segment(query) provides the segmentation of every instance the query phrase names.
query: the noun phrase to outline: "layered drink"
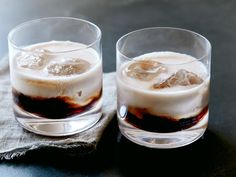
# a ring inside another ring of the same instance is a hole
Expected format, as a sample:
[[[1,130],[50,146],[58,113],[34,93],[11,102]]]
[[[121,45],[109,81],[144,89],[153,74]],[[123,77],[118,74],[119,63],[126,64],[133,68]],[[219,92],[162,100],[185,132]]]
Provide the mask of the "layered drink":
[[[102,80],[102,62],[98,54],[94,49],[90,48],[83,44],[69,41],[49,41],[51,42],[39,43],[25,47],[20,52],[16,53],[11,61],[11,81],[15,112],[19,118],[19,114],[24,113],[32,116],[53,119],[60,119],[69,118],[78,115],[82,115],[94,109],[101,110]]]
[[[160,133],[171,133],[196,127],[199,125],[206,127],[208,118],[208,108],[209,82],[210,78],[207,69],[203,63],[190,55],[167,51],[155,52],[145,54],[123,63],[119,68],[117,75],[118,97],[118,114],[120,126],[132,127],[149,132]]]

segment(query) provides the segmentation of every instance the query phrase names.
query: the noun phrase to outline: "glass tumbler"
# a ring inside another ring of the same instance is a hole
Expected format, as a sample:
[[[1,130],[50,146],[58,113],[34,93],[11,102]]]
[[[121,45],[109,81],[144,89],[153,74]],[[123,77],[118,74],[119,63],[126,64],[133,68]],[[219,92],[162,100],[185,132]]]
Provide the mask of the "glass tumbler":
[[[207,127],[208,121],[208,112],[210,76],[211,48],[210,42],[203,36],[195,32],[183,29],[166,27],[154,27],[152,28],[146,28],[131,32],[121,37],[118,41],[116,45],[117,77],[117,91],[118,99],[117,110],[118,122],[121,133],[130,140],[141,145],[153,148],[160,148],[164,149],[180,147],[192,143],[201,137],[204,133]]]
[[[34,133],[49,136],[62,136],[71,135],[85,130],[97,123],[101,116],[102,94],[102,61],[101,38],[101,31],[96,25],[88,21],[80,19],[68,17],[50,17],[30,21],[19,25],[10,31],[8,36],[9,50],[10,75],[12,90],[13,108],[16,119],[22,127]]]

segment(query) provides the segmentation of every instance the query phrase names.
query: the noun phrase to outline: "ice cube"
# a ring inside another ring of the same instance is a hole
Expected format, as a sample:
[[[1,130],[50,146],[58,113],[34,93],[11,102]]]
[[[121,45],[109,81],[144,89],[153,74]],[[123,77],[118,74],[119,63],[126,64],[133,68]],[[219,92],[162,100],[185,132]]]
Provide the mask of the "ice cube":
[[[46,50],[42,49],[38,50],[37,49],[35,50],[30,52],[24,53],[23,52],[21,56],[20,54],[18,61],[17,62],[19,67],[21,67],[31,69],[40,69],[45,65],[47,58],[46,54]]]
[[[176,72],[176,73],[172,75],[166,80],[161,83],[157,83],[153,85],[153,88],[156,89],[168,88],[178,86],[182,86],[197,85],[201,84],[203,81],[203,79],[196,74],[183,69],[180,70]]]
[[[68,60],[64,60],[64,62],[58,63],[51,63],[48,67],[47,65],[47,70],[49,74],[56,76],[67,76],[75,74],[79,74],[83,73],[89,69],[90,65],[90,63],[89,62],[82,59],[66,59]]]
[[[126,68],[126,74],[130,77],[143,81],[149,81],[155,78],[155,77],[161,73],[166,71],[166,67],[162,66],[164,65],[159,62],[154,60],[143,59],[145,60],[136,61],[128,66],[128,68]]]

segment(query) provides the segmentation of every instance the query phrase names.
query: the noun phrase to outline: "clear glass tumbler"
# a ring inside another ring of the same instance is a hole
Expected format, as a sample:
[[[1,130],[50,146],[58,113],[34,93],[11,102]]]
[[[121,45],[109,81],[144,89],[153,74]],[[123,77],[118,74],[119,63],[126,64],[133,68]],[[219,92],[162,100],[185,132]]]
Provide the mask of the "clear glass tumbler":
[[[165,27],[155,27],[151,28],[146,28],[131,32],[121,37],[118,41],[116,46],[117,58],[117,81],[118,103],[117,112],[119,127],[121,132],[125,137],[134,142],[141,145],[154,148],[174,148],[186,145],[195,141],[203,135],[207,127],[208,121],[208,111],[209,95],[210,75],[211,45],[209,41],[201,35],[189,30]]]
[[[102,61],[101,38],[101,30],[94,24],[85,20],[67,17],[50,17],[35,20],[23,23],[11,30],[8,37],[9,50],[10,75],[12,90],[13,106],[16,120],[20,123],[21,126],[30,131],[38,134],[50,136],[62,136],[71,135],[86,130],[95,124],[101,118],[102,92]]]

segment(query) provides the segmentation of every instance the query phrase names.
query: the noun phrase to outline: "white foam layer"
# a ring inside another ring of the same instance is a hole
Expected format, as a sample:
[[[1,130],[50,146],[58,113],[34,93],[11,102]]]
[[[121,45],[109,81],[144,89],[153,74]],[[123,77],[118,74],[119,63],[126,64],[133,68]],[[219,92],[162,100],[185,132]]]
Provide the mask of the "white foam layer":
[[[136,58],[132,61],[124,63],[120,68],[118,72],[118,77],[117,77],[119,97],[118,99],[121,105],[125,105],[140,108],[146,108],[151,114],[169,116],[177,118],[189,117],[194,116],[199,113],[208,103],[209,81],[209,76],[206,67],[199,61],[198,61],[193,57],[188,55],[172,52],[155,52],[143,55]],[[133,62],[138,61],[145,59],[150,59],[155,60],[161,63],[166,64],[167,70],[156,77],[150,81],[143,81],[127,76],[126,72],[126,68],[130,66]],[[162,82],[167,79],[173,74],[180,70],[180,69],[184,69],[191,72],[196,74],[203,79],[203,83],[197,85],[181,86],[177,86],[169,88],[159,89],[153,89],[153,84]]]
[[[97,53],[94,49],[90,48],[86,48],[86,45],[78,43],[67,41],[49,41],[51,42],[40,43],[25,47],[25,50],[35,53],[45,50],[43,53],[43,58],[44,60],[42,66],[39,67],[34,65],[27,68],[21,60],[28,52],[18,52],[15,56],[11,58],[10,62],[11,66],[11,81],[13,88],[22,93],[29,96],[53,97],[60,96],[68,96],[74,98],[78,103],[84,104],[93,96],[97,95],[100,91],[102,86],[102,62]],[[75,59],[81,59],[89,63],[89,68],[84,72],[79,74],[63,75],[59,75],[61,76],[50,74],[48,71],[48,66],[52,64],[56,64],[65,63],[70,60],[74,60]],[[72,51],[70,52],[64,52],[66,51]]]

